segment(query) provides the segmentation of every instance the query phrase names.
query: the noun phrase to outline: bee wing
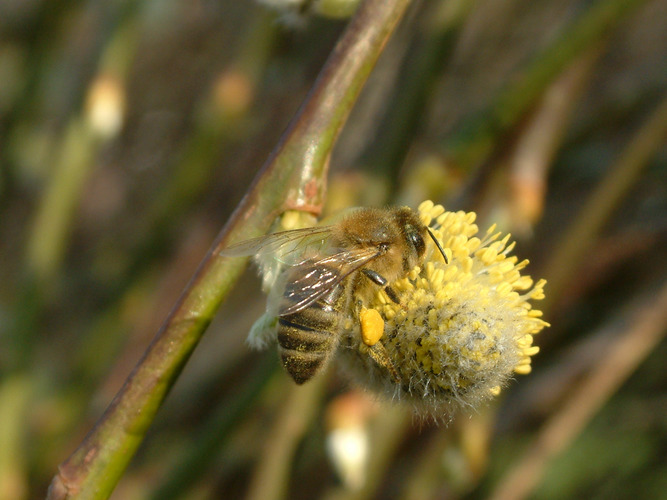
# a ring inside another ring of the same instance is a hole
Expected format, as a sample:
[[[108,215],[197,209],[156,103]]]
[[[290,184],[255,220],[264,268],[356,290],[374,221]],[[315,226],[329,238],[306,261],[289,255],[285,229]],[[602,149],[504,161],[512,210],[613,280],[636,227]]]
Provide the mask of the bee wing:
[[[298,258],[304,254],[309,247],[323,247],[331,231],[331,226],[320,226],[279,232],[244,241],[222,250],[220,255],[227,257],[248,256],[254,256],[260,261],[267,256],[271,256],[288,265],[297,265],[306,260]]]
[[[279,316],[284,316],[296,313],[304,309],[333,289],[352,273],[360,268],[368,262],[378,256],[378,250],[374,248],[365,248],[338,252],[315,260],[311,259],[290,270],[289,272],[299,277],[293,280],[288,280],[285,286],[283,296],[284,304],[289,304],[279,308]]]

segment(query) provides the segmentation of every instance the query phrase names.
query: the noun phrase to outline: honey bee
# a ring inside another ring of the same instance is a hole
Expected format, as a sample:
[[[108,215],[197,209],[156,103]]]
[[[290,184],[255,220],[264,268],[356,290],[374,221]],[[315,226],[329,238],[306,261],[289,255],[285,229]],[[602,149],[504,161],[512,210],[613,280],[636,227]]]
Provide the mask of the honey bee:
[[[253,255],[259,259],[268,256],[278,259],[286,266],[280,277],[280,286],[274,286],[270,294],[267,309],[277,317],[277,338],[282,365],[298,385],[306,382],[326,366],[337,349],[340,337],[350,318],[359,323],[360,314],[374,293],[381,287],[392,302],[400,304],[400,299],[389,283],[405,276],[423,261],[426,247],[425,238],[429,234],[447,262],[446,256],[438,241],[430,230],[409,207],[383,209],[369,208],[356,209],[335,224],[275,233],[243,242],[222,251],[223,256]],[[373,342],[365,341],[368,353],[373,360],[388,370],[397,383],[400,379],[381,341],[383,325],[372,321],[361,321],[361,328],[370,323],[380,330]]]

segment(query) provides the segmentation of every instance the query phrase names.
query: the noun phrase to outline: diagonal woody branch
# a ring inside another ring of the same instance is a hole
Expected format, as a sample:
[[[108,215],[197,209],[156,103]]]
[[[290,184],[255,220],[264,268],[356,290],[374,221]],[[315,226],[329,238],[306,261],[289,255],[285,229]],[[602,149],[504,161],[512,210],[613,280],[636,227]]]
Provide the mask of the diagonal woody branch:
[[[48,499],[97,499],[108,498],[143,438],[161,404],[221,303],[225,299],[243,270],[245,262],[239,259],[224,258],[219,255],[222,248],[233,242],[259,235],[267,231],[277,216],[287,208],[319,213],[324,198],[329,157],[335,141],[360,91],[390,35],[411,0],[366,0],[361,6],[340,39],[307,98],[240,204],[224,227],[188,285],[143,356],[96,425],[70,457],[62,463],[50,486]]]

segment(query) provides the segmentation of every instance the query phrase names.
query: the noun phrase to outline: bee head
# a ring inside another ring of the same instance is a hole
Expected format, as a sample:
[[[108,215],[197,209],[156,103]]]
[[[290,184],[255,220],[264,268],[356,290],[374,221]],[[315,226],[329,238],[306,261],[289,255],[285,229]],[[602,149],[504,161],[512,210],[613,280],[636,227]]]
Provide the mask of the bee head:
[[[336,245],[343,248],[368,247],[376,248],[379,252],[376,258],[367,264],[367,268],[380,274],[389,281],[393,281],[399,277],[403,276],[423,261],[426,249],[425,240],[428,236],[428,229],[421,221],[417,213],[407,207],[382,209],[370,208],[358,209],[340,223],[333,238]]]

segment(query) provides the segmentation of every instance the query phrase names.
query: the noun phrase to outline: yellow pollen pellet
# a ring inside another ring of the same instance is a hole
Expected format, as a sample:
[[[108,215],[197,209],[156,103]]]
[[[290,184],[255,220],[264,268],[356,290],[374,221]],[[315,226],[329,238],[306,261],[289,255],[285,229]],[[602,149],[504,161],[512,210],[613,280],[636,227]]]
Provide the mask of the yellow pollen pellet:
[[[369,346],[372,346],[378,342],[383,335],[384,331],[384,321],[378,311],[374,309],[369,309],[363,308],[360,313],[360,323],[362,339],[365,344]]]
[[[496,386],[491,388],[490,387],[489,391],[493,396],[497,396],[499,395],[501,391],[501,387],[500,386]]]

